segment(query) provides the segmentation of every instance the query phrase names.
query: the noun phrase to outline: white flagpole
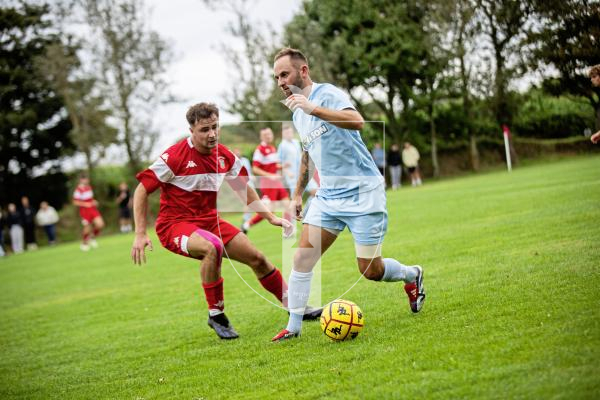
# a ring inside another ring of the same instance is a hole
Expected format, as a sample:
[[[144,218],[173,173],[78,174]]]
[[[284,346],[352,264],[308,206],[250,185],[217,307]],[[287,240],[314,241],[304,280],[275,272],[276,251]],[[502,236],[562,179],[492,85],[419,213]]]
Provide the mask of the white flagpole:
[[[509,133],[507,128],[506,127],[503,131],[506,158],[507,166],[508,171],[511,172],[512,170],[511,160],[509,142]]]

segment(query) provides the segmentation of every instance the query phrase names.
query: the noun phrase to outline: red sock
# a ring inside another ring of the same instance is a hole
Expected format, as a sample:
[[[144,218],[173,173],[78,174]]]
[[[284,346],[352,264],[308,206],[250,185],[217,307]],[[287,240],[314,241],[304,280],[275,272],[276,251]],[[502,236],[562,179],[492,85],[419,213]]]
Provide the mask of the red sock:
[[[275,269],[259,280],[262,286],[267,290],[277,297],[278,300],[282,303],[284,307],[287,307],[287,295],[288,287],[279,270],[276,267]]]
[[[94,228],[93,233],[94,233],[94,237],[98,237],[100,233],[100,229],[96,228]]]
[[[249,220],[248,224],[251,226],[254,225],[263,220],[263,217],[258,214],[256,214]]]
[[[90,234],[88,233],[83,233],[83,243],[87,243],[89,239]]]
[[[207,283],[203,283],[202,285],[208,305],[209,312],[214,311],[219,313],[224,311],[223,280],[222,276],[220,279],[214,282]]]

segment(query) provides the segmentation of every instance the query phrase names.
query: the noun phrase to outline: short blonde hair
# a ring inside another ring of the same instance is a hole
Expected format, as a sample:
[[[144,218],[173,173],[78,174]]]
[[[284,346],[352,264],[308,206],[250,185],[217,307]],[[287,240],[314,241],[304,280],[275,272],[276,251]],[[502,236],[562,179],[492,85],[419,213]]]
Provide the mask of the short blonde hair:
[[[292,61],[297,61],[302,62],[308,65],[308,60],[307,58],[300,50],[288,47],[285,47],[280,50],[274,57],[274,61],[276,61],[280,58],[287,56],[289,56]]]

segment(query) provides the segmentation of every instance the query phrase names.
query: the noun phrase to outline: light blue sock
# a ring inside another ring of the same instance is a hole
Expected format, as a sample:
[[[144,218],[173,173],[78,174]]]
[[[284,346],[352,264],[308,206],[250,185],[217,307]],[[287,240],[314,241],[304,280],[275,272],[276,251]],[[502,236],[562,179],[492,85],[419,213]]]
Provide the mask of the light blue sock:
[[[292,269],[288,283],[288,307],[290,312],[288,324],[286,329],[291,332],[297,333],[301,332],[303,317],[310,293],[311,280],[313,275],[313,271],[305,273],[299,272]]]
[[[396,260],[391,258],[384,258],[384,274],[381,281],[391,282],[400,281],[409,282],[413,282],[417,279],[418,272],[417,268],[411,266],[407,266],[402,264]]]

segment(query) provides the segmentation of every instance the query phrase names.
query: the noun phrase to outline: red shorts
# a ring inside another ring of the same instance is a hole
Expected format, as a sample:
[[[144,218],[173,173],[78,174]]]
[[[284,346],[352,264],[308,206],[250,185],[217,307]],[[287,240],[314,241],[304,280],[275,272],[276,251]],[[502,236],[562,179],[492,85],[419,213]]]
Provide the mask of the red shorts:
[[[271,201],[277,201],[285,199],[289,199],[289,194],[287,190],[282,186],[280,187],[274,187],[261,189],[262,199],[267,198]]]
[[[271,201],[277,201],[285,199],[289,199],[289,194],[283,185],[280,180],[274,180],[263,177],[260,182],[260,191],[262,195],[262,199],[268,199]]]
[[[174,253],[188,257],[194,258],[187,252],[187,241],[192,234],[199,229],[208,231],[220,238],[224,246],[228,243],[241,231],[236,227],[221,218],[216,217],[206,221],[198,222],[187,222],[183,221],[179,222],[158,222],[156,225],[156,231],[162,246]]]
[[[101,216],[101,215],[97,208],[95,207],[80,207],[79,211],[80,213],[82,225],[87,225],[91,224],[94,219]]]

